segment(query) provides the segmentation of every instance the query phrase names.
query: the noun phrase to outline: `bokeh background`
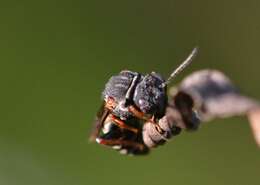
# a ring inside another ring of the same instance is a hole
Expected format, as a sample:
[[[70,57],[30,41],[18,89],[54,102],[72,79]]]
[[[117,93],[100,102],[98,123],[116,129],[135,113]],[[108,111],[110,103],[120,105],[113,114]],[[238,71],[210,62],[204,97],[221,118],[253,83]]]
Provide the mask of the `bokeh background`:
[[[150,155],[142,157],[123,156],[110,149],[88,142],[88,136],[92,126],[92,122],[101,102],[100,94],[109,77],[123,69],[128,69],[145,73],[155,70],[166,76],[185,58],[194,46],[200,46],[200,53],[192,65],[179,75],[172,85],[177,84],[180,80],[193,71],[206,68],[214,68],[224,71],[245,94],[260,99],[259,71],[260,65],[260,0],[220,0],[216,1],[198,0],[166,0],[162,1],[142,0],[121,1],[117,0],[102,1],[78,0],[51,0],[39,1],[27,0],[19,1],[12,0],[0,2],[0,104],[0,185],[139,185],[155,185],[159,184],[196,185],[206,184],[215,185],[260,185],[260,150],[256,147],[246,118],[233,118],[211,122],[202,126],[197,133],[183,133],[162,147],[153,150]]]

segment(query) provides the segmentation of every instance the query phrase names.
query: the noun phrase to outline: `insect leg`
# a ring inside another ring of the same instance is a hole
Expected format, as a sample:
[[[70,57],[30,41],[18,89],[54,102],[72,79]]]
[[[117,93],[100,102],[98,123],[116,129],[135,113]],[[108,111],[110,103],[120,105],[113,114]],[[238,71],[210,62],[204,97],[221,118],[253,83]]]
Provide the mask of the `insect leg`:
[[[146,114],[140,111],[132,105],[131,104],[128,108],[129,112],[130,112],[136,117],[143,120],[148,120],[151,118],[149,118],[145,115]]]
[[[138,118],[146,121],[152,123],[157,131],[161,134],[163,134],[165,132],[156,121],[155,118],[154,114],[152,117],[152,118],[147,117],[144,113],[140,111],[133,106],[129,106],[129,112],[131,112],[134,116]]]
[[[125,122],[119,119],[113,115],[111,113],[110,118],[118,127],[129,130],[135,133],[138,133],[138,129],[135,128],[126,124]]]
[[[148,120],[148,122],[152,123],[154,126],[157,132],[160,132],[158,133],[163,134],[165,132],[157,122],[156,122],[154,114],[151,119]]]
[[[95,140],[100,144],[106,145],[110,146],[119,145],[125,148],[129,147],[130,148],[135,148],[142,151],[143,150],[147,147],[144,144],[132,141],[124,140],[107,139],[98,138]]]

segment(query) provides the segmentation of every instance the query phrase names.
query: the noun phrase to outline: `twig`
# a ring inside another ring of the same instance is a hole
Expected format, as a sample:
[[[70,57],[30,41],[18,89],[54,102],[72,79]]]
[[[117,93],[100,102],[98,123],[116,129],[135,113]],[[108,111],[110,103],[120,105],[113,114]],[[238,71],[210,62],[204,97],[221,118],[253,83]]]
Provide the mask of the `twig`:
[[[196,130],[200,123],[207,122],[216,118],[225,118],[235,116],[248,116],[253,133],[258,146],[260,146],[260,107],[259,102],[239,93],[238,91],[229,79],[221,72],[214,70],[201,70],[203,71],[198,71],[188,76],[180,83],[179,87],[173,87],[170,89],[169,104],[165,116],[159,120],[159,124],[164,132],[160,132],[150,123],[144,125],[143,132],[143,137],[145,144],[149,147],[154,147],[165,142],[167,140],[173,136],[179,134],[181,129],[192,130]]]

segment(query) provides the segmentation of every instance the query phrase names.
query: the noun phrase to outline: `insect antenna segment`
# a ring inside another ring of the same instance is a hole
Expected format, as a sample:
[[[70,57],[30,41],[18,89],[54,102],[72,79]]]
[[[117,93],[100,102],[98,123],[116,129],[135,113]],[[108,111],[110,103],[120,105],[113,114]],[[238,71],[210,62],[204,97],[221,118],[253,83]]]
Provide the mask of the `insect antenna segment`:
[[[172,79],[174,78],[190,64],[193,60],[197,54],[198,52],[198,47],[195,47],[190,54],[178,67],[178,68],[173,71],[168,79],[163,83],[161,85],[162,89],[164,87],[171,82]]]

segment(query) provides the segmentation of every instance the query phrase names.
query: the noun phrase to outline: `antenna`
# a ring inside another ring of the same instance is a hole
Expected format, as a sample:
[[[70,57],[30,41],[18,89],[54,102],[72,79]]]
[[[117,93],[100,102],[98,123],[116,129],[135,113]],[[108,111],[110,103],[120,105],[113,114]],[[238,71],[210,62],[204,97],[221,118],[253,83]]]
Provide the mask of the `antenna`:
[[[163,83],[161,85],[162,88],[166,86],[166,85],[170,83],[170,81],[174,78],[185,68],[190,64],[197,54],[198,52],[198,47],[195,47],[190,54],[178,67],[178,68],[173,71],[167,80]]]

